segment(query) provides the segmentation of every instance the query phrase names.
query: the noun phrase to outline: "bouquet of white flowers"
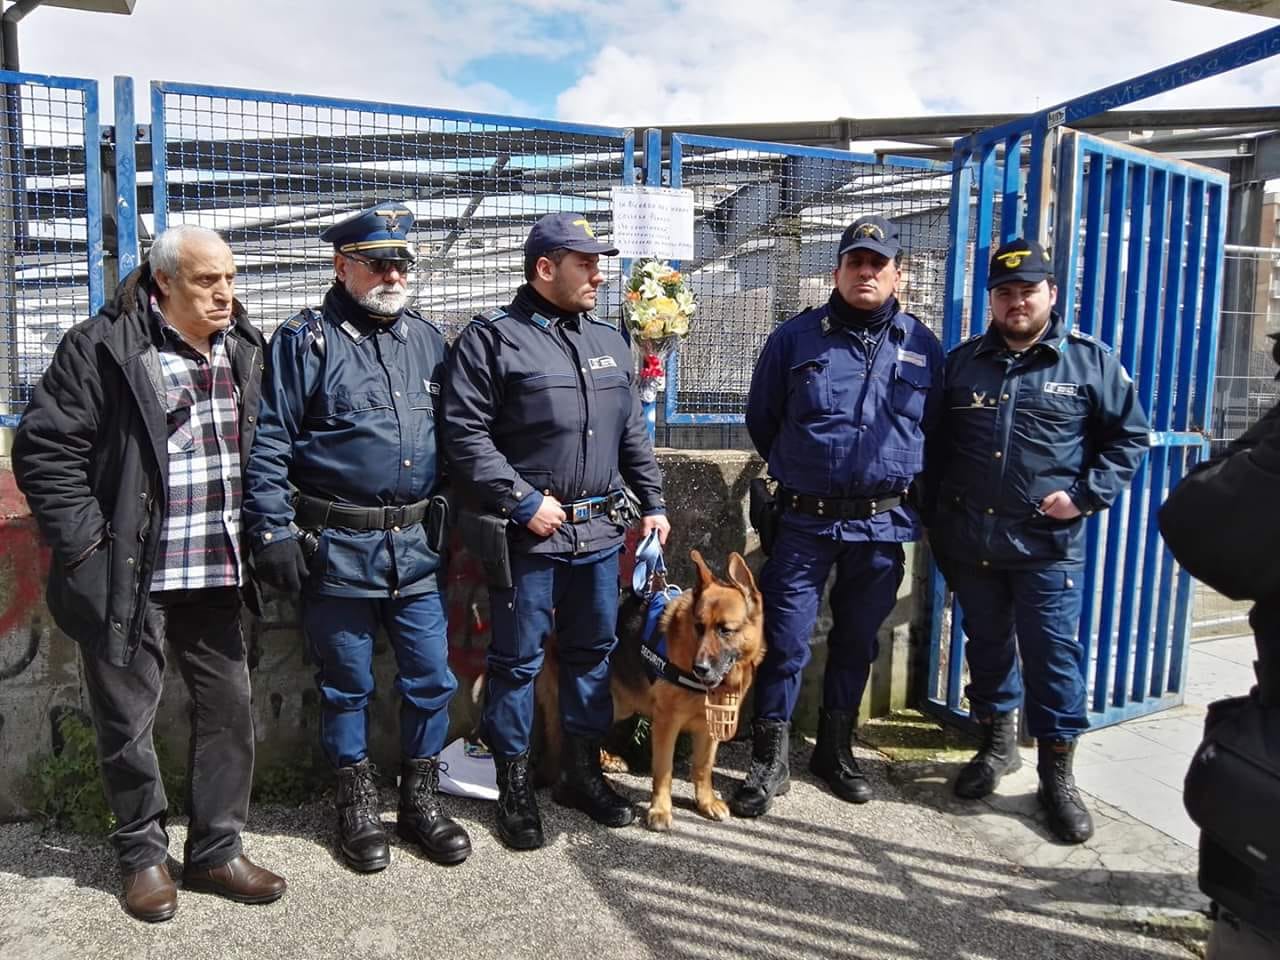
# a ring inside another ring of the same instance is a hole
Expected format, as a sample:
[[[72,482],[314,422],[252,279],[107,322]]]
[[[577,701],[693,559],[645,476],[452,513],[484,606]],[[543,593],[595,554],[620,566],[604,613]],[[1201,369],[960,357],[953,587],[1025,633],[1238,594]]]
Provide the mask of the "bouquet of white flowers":
[[[651,403],[666,383],[662,360],[679,340],[689,333],[691,319],[698,308],[694,296],[686,287],[682,275],[668,263],[654,259],[642,259],[635,264],[626,288],[624,308],[629,332],[642,361],[639,377],[642,400]]]

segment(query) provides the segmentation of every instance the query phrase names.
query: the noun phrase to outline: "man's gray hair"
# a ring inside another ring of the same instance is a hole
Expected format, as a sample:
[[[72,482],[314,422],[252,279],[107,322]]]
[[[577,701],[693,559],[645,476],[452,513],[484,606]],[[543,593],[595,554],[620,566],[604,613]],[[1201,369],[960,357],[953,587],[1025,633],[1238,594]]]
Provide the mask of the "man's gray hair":
[[[181,249],[185,240],[198,238],[215,239],[225,244],[224,240],[216,231],[209,228],[187,224],[178,224],[165,230],[155,239],[149,253],[148,258],[153,272],[161,272],[170,277],[177,276],[181,254]]]

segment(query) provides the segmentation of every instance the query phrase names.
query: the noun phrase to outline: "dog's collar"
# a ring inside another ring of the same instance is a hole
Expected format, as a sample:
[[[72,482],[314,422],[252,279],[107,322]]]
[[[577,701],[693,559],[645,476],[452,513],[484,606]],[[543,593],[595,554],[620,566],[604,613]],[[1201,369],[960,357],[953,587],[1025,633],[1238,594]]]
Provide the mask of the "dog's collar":
[[[670,586],[649,598],[645,625],[640,650],[653,679],[661,679],[692,691],[704,694],[709,693],[709,688],[690,673],[670,662],[665,656],[665,636],[659,629],[661,618],[668,603],[683,592],[677,587]]]

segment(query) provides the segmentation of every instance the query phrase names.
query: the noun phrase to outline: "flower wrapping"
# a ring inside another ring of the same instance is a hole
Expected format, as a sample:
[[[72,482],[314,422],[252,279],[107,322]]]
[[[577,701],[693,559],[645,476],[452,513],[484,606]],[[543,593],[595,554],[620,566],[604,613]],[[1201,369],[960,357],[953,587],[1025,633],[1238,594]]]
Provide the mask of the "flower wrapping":
[[[640,358],[638,376],[641,399],[651,403],[665,386],[664,359],[679,341],[689,333],[691,319],[698,308],[693,293],[687,288],[682,274],[667,262],[648,258],[635,263],[625,290],[624,311],[629,333]]]

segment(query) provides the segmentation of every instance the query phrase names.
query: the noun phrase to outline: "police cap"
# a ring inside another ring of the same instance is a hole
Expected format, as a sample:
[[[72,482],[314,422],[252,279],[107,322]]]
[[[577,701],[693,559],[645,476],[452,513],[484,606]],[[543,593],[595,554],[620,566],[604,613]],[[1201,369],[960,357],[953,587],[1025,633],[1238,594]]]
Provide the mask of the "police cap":
[[[321,235],[322,240],[333,244],[337,252],[373,258],[412,261],[416,258],[416,251],[407,238],[414,221],[413,213],[401,202],[383,202],[328,227]]]
[[[537,221],[531,229],[524,246],[525,263],[529,264],[553,250],[566,249],[582,253],[615,256],[619,253],[618,248],[596,238],[592,229],[584,214],[570,212],[548,214]]]
[[[1054,281],[1053,266],[1050,256],[1037,241],[1017,237],[1000,246],[991,258],[986,289],[991,290],[1000,285],[1016,281],[1037,283],[1043,280]]]
[[[899,232],[896,225],[882,216],[871,215],[859,218],[844,231],[838,248],[837,265],[847,252],[859,249],[867,249],[893,259],[900,251]]]

